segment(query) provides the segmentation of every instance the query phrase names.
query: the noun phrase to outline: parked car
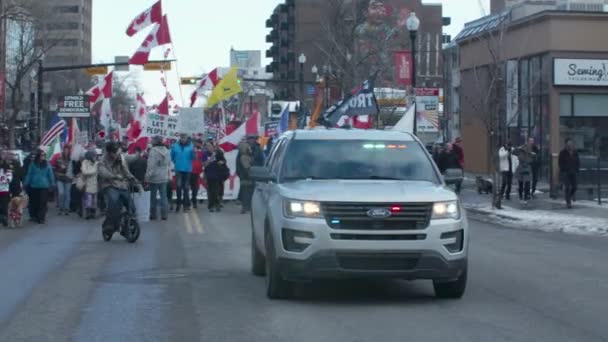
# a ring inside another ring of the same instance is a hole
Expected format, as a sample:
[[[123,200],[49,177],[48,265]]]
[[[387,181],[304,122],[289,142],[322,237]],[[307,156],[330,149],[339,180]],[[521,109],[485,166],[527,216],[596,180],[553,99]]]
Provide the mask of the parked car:
[[[316,129],[288,132],[278,139],[264,167],[251,168],[251,176],[256,182],[252,205],[251,221],[252,229],[251,252],[252,272],[256,275],[266,275],[266,290],[268,298],[285,298],[291,296],[294,283],[322,278],[369,278],[432,279],[437,297],[458,298],[464,294],[466,286],[469,231],[466,216],[456,194],[447,187],[424,145],[411,134],[391,131]]]

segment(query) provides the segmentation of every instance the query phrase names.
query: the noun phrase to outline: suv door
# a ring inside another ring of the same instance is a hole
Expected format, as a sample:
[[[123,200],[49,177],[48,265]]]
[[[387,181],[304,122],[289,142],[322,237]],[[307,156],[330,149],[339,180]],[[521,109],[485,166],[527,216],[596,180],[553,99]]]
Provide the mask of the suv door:
[[[264,234],[264,225],[268,210],[268,189],[271,185],[271,183],[266,183],[256,182],[252,202],[252,223],[258,246],[263,246]],[[281,139],[276,143],[271,152],[265,166],[269,170],[273,170],[276,166],[280,152],[285,144],[285,139]]]

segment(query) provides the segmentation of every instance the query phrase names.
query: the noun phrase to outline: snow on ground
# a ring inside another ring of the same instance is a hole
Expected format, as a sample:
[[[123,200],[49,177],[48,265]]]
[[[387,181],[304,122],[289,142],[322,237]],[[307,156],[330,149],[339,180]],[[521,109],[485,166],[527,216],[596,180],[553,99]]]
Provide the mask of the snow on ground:
[[[593,201],[589,200],[577,200],[575,203],[576,206],[579,206],[591,208],[598,208],[603,209],[608,211],[608,198],[602,198],[602,205],[598,204],[597,200]],[[549,202],[552,203],[559,204],[563,204],[565,200],[561,199],[550,199]]]
[[[550,232],[558,232],[581,235],[608,236],[608,220],[599,218],[591,218],[577,215],[557,213],[552,211],[540,210],[525,211],[505,206],[500,210],[493,209],[490,205],[464,205],[474,213],[485,215],[492,222],[512,228],[535,230]]]

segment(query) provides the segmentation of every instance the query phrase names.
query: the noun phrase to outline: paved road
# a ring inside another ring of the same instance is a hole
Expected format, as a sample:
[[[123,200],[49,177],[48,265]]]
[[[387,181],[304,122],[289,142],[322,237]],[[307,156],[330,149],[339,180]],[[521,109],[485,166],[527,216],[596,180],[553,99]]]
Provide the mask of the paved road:
[[[108,244],[101,241],[99,224],[70,217],[51,217],[46,227],[34,227],[16,231],[0,230],[0,341],[308,341],[608,341],[608,239],[590,238],[504,229],[473,222],[469,289],[460,301],[435,300],[430,282],[333,282],[302,286],[295,301],[269,301],[264,294],[264,281],[249,274],[249,229],[247,216],[239,215],[236,207],[228,207],[224,213],[212,215],[199,209],[199,215],[173,215],[169,221],[147,224],[138,244],[130,245],[118,238]]]

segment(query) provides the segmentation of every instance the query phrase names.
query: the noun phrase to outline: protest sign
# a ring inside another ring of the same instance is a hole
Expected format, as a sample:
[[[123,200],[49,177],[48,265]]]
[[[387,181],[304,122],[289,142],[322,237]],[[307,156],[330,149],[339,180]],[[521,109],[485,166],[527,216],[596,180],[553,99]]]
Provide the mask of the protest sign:
[[[179,120],[177,116],[164,115],[160,114],[152,113],[148,113],[147,116],[146,123],[144,131],[144,136],[149,137],[160,136],[163,138],[174,139],[178,139],[180,134],[179,129]]]
[[[179,114],[179,132],[191,135],[192,134],[201,134],[205,132],[205,126],[204,113],[203,108],[181,108]]]

